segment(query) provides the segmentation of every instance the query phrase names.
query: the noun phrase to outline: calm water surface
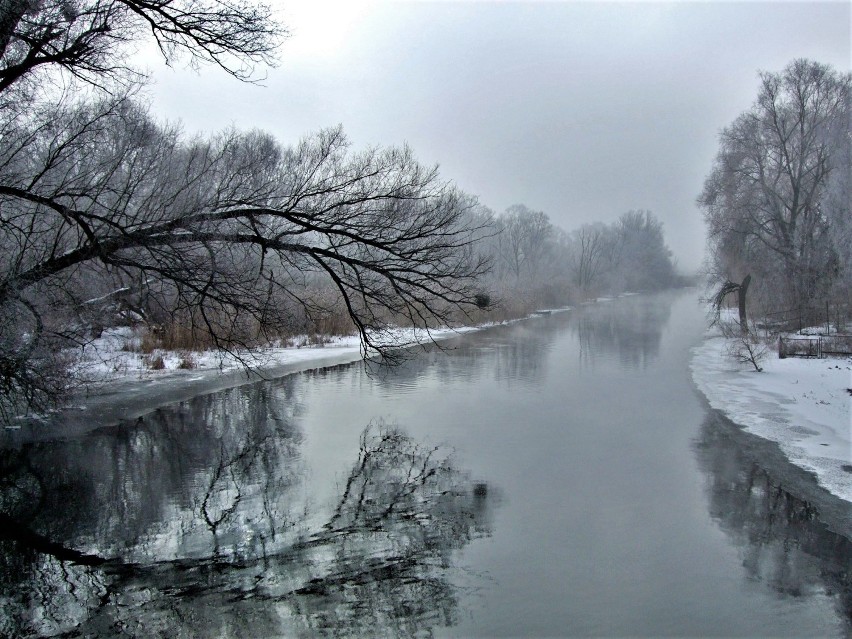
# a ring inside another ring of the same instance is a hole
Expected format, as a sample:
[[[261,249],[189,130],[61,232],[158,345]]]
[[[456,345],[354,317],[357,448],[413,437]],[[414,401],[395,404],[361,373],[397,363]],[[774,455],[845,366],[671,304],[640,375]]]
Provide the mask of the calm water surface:
[[[709,409],[690,384],[688,354],[703,332],[704,318],[693,291],[624,298],[466,336],[391,371],[340,366],[207,395],[150,413],[141,419],[64,440],[5,447],[0,453],[0,635],[90,637],[263,637],[333,635],[546,636],[631,635],[850,636],[852,632],[852,543],[823,525],[818,508],[787,492],[773,473],[740,447],[741,432]]]

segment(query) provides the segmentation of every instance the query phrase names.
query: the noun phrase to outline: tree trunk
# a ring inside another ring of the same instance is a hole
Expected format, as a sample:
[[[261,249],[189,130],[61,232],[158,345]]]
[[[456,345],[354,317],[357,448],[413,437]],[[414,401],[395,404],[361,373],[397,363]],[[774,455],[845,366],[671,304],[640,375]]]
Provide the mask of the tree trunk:
[[[751,275],[747,274],[739,286],[737,291],[738,295],[738,305],[740,326],[743,334],[747,334],[749,332],[747,319],[746,304],[746,299],[747,291],[749,287],[751,279]]]

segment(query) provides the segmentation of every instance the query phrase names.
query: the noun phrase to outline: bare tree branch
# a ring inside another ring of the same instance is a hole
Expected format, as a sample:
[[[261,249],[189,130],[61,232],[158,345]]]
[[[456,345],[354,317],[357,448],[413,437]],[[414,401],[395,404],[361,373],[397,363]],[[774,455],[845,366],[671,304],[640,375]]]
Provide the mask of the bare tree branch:
[[[0,309],[25,302],[35,306],[75,288],[67,279],[83,273],[103,279],[131,277],[146,283],[147,291],[168,314],[181,313],[192,327],[201,327],[219,348],[234,351],[253,342],[241,327],[250,325],[271,336],[291,322],[293,301],[310,314],[342,304],[361,336],[364,353],[396,359],[398,343],[389,340],[397,323],[428,329],[453,322],[478,304],[488,260],[472,246],[490,231],[490,219],[471,215],[476,201],[439,177],[436,169],[419,164],[407,148],[372,149],[353,154],[340,128],[322,131],[287,149],[262,133],[227,131],[209,140],[186,140],[178,131],[156,125],[142,108],[125,99],[56,107],[22,122],[16,135],[0,141],[0,221],[4,229],[0,262]],[[338,294],[325,304],[295,281],[305,277],[329,283]]]
[[[169,64],[186,55],[193,66],[205,62],[213,63],[240,80],[251,80],[257,65],[274,64],[274,52],[287,32],[274,21],[272,9],[266,4],[217,0],[8,0],[0,18],[0,93],[41,71],[52,68],[59,69],[87,83],[102,87],[106,81],[138,77],[139,73],[125,63],[126,44],[149,37],[153,39]]]

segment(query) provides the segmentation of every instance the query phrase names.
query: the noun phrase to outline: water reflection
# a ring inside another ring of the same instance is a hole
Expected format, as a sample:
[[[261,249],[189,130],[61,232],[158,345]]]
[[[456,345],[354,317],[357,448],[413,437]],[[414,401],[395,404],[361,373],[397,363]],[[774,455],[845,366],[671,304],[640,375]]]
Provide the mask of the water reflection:
[[[105,429],[78,440],[35,444],[0,454],[0,636],[267,636],[351,633],[413,635],[453,623],[464,578],[454,564],[454,551],[491,532],[492,487],[471,481],[445,449],[419,443],[397,428],[378,423],[361,435],[358,455],[341,486],[337,501],[326,508],[311,503],[306,460],[301,459],[299,376],[272,383],[253,385],[187,401],[174,410],[161,410],[119,429]]]
[[[832,532],[820,521],[817,507],[788,493],[776,479],[745,452],[742,440],[749,435],[713,412],[704,420],[696,446],[699,464],[707,475],[711,516],[742,550],[742,563],[748,579],[766,584],[781,596],[798,598],[819,594],[834,596],[840,617],[845,621],[847,634],[852,632],[852,543],[848,538]]]
[[[140,562],[168,560],[180,557],[251,554],[257,541],[273,538],[285,520],[291,522],[289,488],[301,478],[298,454],[301,438],[293,423],[298,410],[293,379],[279,385],[259,384],[194,399],[171,410],[159,410],[134,423],[94,432],[78,439],[37,444],[0,453],[0,470],[4,477],[16,477],[14,485],[3,491],[4,512],[28,529],[94,555]],[[7,508],[7,501],[31,504],[30,511]],[[38,486],[38,498],[31,492]]]
[[[383,388],[397,392],[431,385],[451,385],[483,379],[493,379],[501,383],[534,387],[542,382],[547,375],[547,362],[556,338],[571,320],[571,312],[560,312],[550,315],[540,316],[530,320],[494,327],[483,333],[469,333],[464,335],[462,343],[452,339],[429,345],[399,366],[389,367],[373,363],[366,366],[367,376],[378,384],[380,392]],[[345,367],[336,372],[340,379],[349,374]],[[317,376],[326,374],[316,371]]]
[[[616,354],[624,367],[634,369],[644,369],[658,357],[663,331],[671,315],[671,305],[660,301],[659,296],[636,296],[619,300],[615,303],[605,303],[586,307],[577,316],[575,327],[579,340],[581,363],[592,368],[599,357]]]

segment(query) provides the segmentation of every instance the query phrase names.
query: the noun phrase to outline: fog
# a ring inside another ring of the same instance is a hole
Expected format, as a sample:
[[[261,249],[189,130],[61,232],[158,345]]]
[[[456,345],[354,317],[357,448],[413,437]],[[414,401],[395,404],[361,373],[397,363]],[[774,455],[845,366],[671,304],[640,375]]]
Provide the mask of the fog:
[[[290,32],[276,68],[260,71],[265,75],[257,85],[242,84],[215,69],[166,68],[150,55],[153,83],[147,90],[158,116],[181,121],[188,131],[214,131],[229,126],[266,129],[287,143],[319,128],[341,124],[355,146],[410,144],[421,161],[440,164],[442,174],[498,212],[517,202],[546,212],[555,223],[569,230],[591,220],[610,222],[629,209],[649,209],[664,222],[667,240],[682,269],[696,269],[704,252],[704,226],[695,199],[717,151],[718,131],[751,105],[756,95],[758,70],[779,71],[793,58],[808,57],[848,71],[850,64],[850,3],[604,3],[582,2],[528,3],[467,2],[451,3],[327,3],[310,1],[280,3],[283,21]]]

